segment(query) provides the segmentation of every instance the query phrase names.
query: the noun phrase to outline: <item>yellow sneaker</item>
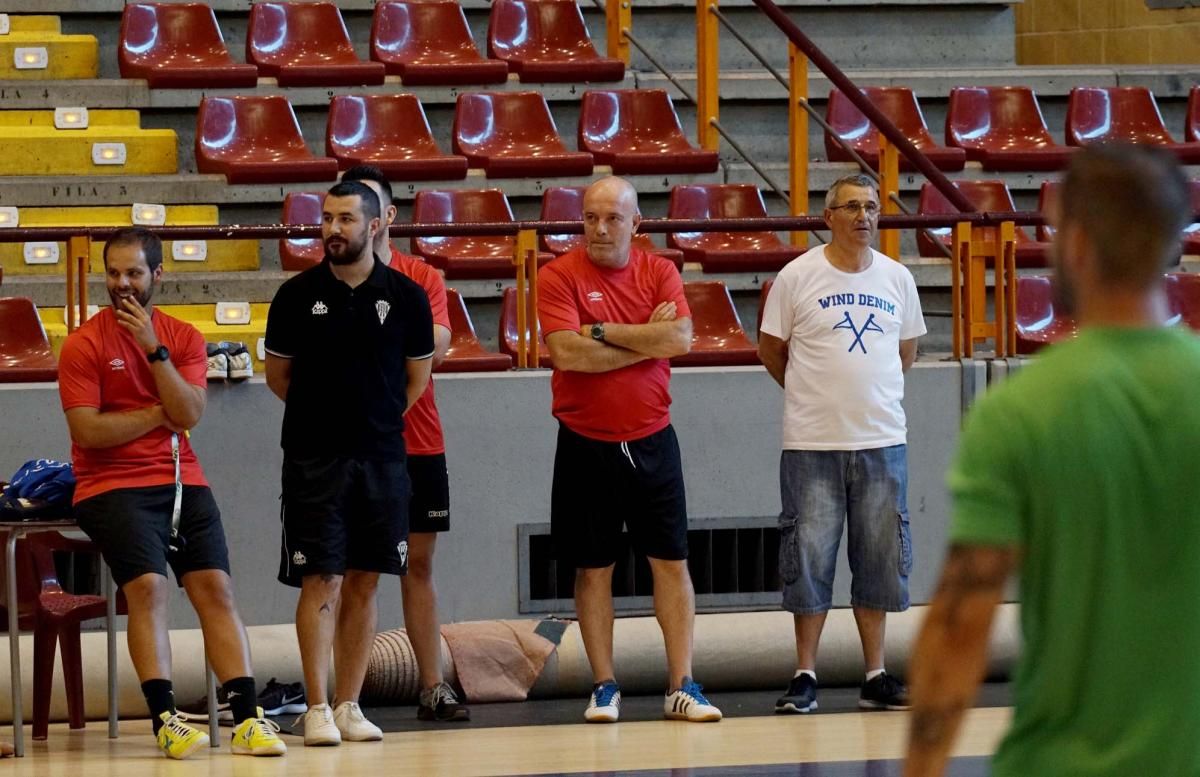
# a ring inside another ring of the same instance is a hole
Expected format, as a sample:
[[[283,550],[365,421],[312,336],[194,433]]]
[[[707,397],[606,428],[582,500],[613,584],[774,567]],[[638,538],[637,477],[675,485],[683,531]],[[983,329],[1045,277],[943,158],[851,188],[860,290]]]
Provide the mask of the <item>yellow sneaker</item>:
[[[256,756],[274,756],[286,754],[287,746],[276,734],[281,728],[275,723],[265,718],[262,707],[257,707],[257,718],[244,720],[234,729],[231,746],[233,754],[244,754]]]
[[[208,745],[210,740],[207,734],[189,726],[176,714],[164,712],[159,715],[163,723],[157,735],[157,744],[166,756],[173,759],[183,759],[199,749]]]

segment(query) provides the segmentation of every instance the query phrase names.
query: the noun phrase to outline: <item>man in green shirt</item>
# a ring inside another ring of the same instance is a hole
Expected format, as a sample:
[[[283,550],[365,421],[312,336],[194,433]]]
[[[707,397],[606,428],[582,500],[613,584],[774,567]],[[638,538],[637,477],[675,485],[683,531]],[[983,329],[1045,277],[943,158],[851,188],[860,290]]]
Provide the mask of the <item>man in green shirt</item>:
[[[948,480],[954,501],[949,553],[940,584],[917,642],[910,677],[914,705],[906,777],[941,775],[964,711],[971,705],[985,669],[988,632],[1010,571],[1020,575],[1023,652],[1014,683],[1015,712],[1012,725],[993,758],[995,777],[1046,777],[1200,775],[1200,616],[1188,610],[1200,600],[1200,503],[1196,462],[1200,436],[1200,339],[1168,322],[1162,272],[1178,260],[1180,229],[1192,219],[1184,180],[1176,163],[1163,153],[1126,146],[1088,147],[1074,156],[1053,221],[1059,226],[1054,251],[1058,300],[1082,326],[1078,339],[1054,346],[980,401],[969,415]]]

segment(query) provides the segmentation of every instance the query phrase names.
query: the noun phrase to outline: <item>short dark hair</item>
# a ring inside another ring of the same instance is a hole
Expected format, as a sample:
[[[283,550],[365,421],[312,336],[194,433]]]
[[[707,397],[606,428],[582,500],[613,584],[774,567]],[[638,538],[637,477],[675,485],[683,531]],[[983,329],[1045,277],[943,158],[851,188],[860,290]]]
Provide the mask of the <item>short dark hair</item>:
[[[1181,231],[1191,220],[1191,206],[1185,178],[1175,158],[1164,150],[1116,143],[1091,145],[1074,154],[1060,192],[1059,228],[1078,223],[1097,254],[1099,279],[1109,283],[1141,289],[1151,286],[1165,269],[1179,262]]]
[[[107,269],[109,250],[115,246],[137,245],[141,248],[150,272],[154,272],[162,265],[162,242],[158,235],[143,227],[136,226],[118,228],[106,241],[103,251],[103,260]]]
[[[381,210],[393,202],[393,190],[384,172],[377,166],[366,164],[360,164],[347,169],[342,175],[341,182],[358,181],[362,182],[369,181],[378,184],[382,192],[381,204]]]
[[[330,188],[327,196],[341,197],[357,196],[361,198],[363,212],[368,220],[382,217],[379,198],[373,190],[365,184],[358,181],[342,181]]]

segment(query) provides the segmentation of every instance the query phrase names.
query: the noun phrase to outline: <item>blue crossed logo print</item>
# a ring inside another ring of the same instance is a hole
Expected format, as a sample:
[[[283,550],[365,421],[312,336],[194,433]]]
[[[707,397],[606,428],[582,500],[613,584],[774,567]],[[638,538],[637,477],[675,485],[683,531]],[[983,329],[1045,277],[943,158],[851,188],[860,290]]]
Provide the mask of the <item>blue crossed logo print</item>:
[[[861,329],[856,327],[848,311],[845,311],[843,320],[834,326],[833,329],[848,329],[854,333],[855,337],[847,352],[852,352],[857,346],[865,355],[867,352],[863,340],[863,336],[867,331],[882,333],[885,331],[874,321],[874,313],[870,314]]]

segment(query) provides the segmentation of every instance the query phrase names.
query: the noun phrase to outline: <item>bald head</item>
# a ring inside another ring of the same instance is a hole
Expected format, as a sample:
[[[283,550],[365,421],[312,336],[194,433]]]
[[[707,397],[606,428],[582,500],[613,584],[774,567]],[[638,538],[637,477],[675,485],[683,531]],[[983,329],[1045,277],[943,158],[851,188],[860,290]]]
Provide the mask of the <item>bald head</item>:
[[[636,190],[627,180],[617,177],[607,177],[589,186],[584,195],[583,214],[588,256],[597,265],[614,269],[623,268],[629,261],[631,240],[640,222]]]

